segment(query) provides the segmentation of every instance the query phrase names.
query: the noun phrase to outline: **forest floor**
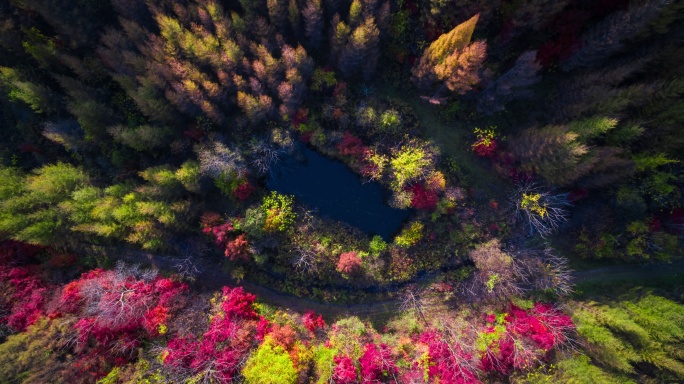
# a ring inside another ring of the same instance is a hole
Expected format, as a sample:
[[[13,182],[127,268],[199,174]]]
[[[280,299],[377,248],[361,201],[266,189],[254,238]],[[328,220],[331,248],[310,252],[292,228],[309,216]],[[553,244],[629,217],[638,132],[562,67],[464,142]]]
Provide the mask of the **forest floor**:
[[[330,304],[287,294],[243,280],[238,282],[229,273],[214,266],[207,266],[197,276],[192,285],[201,291],[215,291],[226,285],[240,285],[247,291],[257,295],[259,301],[279,307],[302,313],[312,311],[322,314],[328,320],[351,316],[357,316],[377,324],[381,324],[400,312],[400,299],[393,299],[370,303],[346,304]],[[600,291],[603,287],[628,282],[634,286],[650,281],[665,279],[677,282],[684,282],[684,260],[678,260],[671,263],[636,265],[618,265],[587,270],[573,273],[574,282],[582,293],[588,291]],[[148,265],[163,271],[173,271],[175,262],[173,256],[153,254],[144,251],[115,247],[109,248],[97,247],[90,251],[103,253],[112,260],[120,260],[130,263]],[[434,310],[447,305],[436,299],[430,309]]]
[[[452,158],[459,166],[465,175],[469,176],[467,181],[468,185],[474,188],[478,197],[487,200],[493,198],[503,202],[507,197],[507,191],[511,191],[511,184],[493,173],[488,159],[479,158],[472,153],[471,145],[474,140],[473,130],[475,126],[471,124],[457,120],[447,123],[439,117],[439,111],[437,107],[420,98],[415,92],[404,92],[387,83],[378,83],[376,87],[376,94],[380,97],[385,97],[398,99],[410,106],[413,110],[424,131],[425,138],[439,147],[442,156]]]

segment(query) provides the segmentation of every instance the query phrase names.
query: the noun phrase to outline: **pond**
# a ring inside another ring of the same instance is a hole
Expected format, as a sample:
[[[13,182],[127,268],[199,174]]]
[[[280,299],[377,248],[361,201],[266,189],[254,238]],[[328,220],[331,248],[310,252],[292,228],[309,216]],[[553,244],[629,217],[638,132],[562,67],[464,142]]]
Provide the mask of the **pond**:
[[[284,156],[278,163],[271,167],[266,184],[268,188],[283,194],[294,195],[299,202],[318,211],[321,215],[347,223],[371,235],[379,235],[389,242],[410,214],[411,210],[401,210],[390,207],[387,203],[390,194],[380,184],[373,182],[363,183],[360,177],[342,162],[326,157],[303,145],[299,145],[294,156]]]

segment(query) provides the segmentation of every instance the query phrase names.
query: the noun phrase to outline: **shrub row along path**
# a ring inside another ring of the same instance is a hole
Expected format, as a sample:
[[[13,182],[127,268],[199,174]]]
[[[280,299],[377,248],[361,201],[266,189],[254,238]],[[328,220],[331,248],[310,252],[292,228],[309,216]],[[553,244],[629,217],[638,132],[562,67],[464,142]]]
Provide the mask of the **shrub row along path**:
[[[355,316],[376,320],[385,319],[399,311],[400,299],[393,299],[370,303],[346,304],[337,304],[323,303],[306,298],[298,297],[273,290],[267,287],[244,281],[238,282],[227,273],[216,266],[205,267],[197,276],[194,284],[195,288],[204,291],[212,291],[217,290],[226,285],[240,285],[250,292],[257,295],[261,301],[298,312],[305,312],[311,310],[324,315],[328,319],[350,316]],[[607,283],[631,280],[655,279],[669,277],[676,277],[684,282],[684,259],[667,264],[623,265],[610,266],[581,271],[573,272],[575,284],[586,284]],[[151,266],[160,270],[174,271],[177,259],[170,256],[154,254],[143,251],[117,247],[107,248],[96,247],[89,250],[104,253],[112,260],[121,260],[125,262]]]

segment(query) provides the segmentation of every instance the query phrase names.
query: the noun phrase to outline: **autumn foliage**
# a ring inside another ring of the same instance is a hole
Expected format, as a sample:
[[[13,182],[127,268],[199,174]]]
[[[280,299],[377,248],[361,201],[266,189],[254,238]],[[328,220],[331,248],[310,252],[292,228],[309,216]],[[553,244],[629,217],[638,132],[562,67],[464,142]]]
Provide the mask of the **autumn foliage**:
[[[316,316],[315,312],[311,311],[307,311],[302,317],[302,321],[305,328],[311,332],[314,333],[316,330],[324,328],[326,324],[324,320],[321,315]]]
[[[211,212],[207,212],[202,216],[203,232],[213,237],[215,244],[222,248],[226,257],[233,261],[238,260],[248,260],[250,255],[249,250],[249,243],[245,234],[236,234],[233,222],[229,221],[222,222],[220,215]]]
[[[366,149],[361,140],[357,137],[353,135],[348,131],[346,131],[341,142],[337,145],[337,149],[339,150],[341,154],[359,158],[363,156]]]
[[[357,370],[352,359],[348,356],[344,355],[339,355],[334,358],[334,364],[335,364],[332,377],[334,384],[353,384],[358,382],[357,377]]]
[[[479,383],[475,368],[472,363],[472,355],[464,352],[458,344],[451,344],[442,337],[438,332],[432,331],[424,332],[420,337],[420,341],[428,346],[428,351],[429,361],[428,376],[432,379],[441,383],[456,384]]]
[[[23,262],[29,261],[33,256],[43,248],[11,240],[0,242],[0,324],[7,324],[13,331],[23,331],[29,326],[35,323],[44,313],[45,297],[50,287],[38,276],[39,268],[35,266],[11,266]]]
[[[540,361],[546,358],[546,353],[568,341],[568,333],[574,326],[570,317],[564,314],[550,304],[536,303],[531,310],[526,311],[512,304],[509,310],[503,317],[490,316],[486,319],[491,325],[484,329],[483,340],[487,340],[488,345],[482,345],[480,367],[485,371],[495,371],[505,375],[509,374],[514,370],[524,370],[530,368]]]
[[[181,378],[187,378],[195,376],[203,376],[221,383],[229,382],[238,374],[239,365],[248,355],[252,348],[259,344],[268,330],[268,323],[263,317],[259,317],[253,307],[256,296],[245,292],[241,287],[236,288],[224,287],[220,296],[220,301],[217,305],[216,312],[212,317],[208,329],[198,341],[193,335],[175,337],[170,340],[163,354],[163,363],[167,366]]]
[[[439,200],[436,192],[432,190],[426,188],[421,184],[415,184],[409,188],[410,193],[411,191],[412,197],[411,206],[415,208],[420,209],[431,211],[435,209]]]
[[[358,272],[361,268],[362,264],[361,260],[356,252],[345,252],[340,255],[339,260],[337,266],[337,270],[342,273],[348,275]]]
[[[3,293],[0,297],[0,307],[5,307],[8,316],[4,317],[0,316],[0,323],[5,323],[12,329],[16,331],[23,331],[29,326],[33,324],[44,314],[43,309],[45,302],[45,296],[47,289],[47,285],[39,278],[35,274],[35,268],[19,267],[10,268],[5,266],[0,266],[0,287],[2,287]]]
[[[160,364],[155,369],[171,382],[183,382],[201,379],[209,382],[228,383],[239,377],[259,378],[263,369],[288,369],[284,377],[292,378],[306,373],[308,378],[324,379],[334,383],[376,383],[421,381],[462,384],[478,383],[485,377],[500,377],[530,370],[549,360],[553,350],[572,342],[574,326],[570,318],[552,304],[536,303],[525,309],[512,304],[500,312],[464,315],[468,326],[447,323],[409,335],[395,334],[399,339],[386,338],[356,317],[343,319],[329,327],[320,315],[310,311],[300,315],[279,309],[261,314],[262,305],[255,303],[256,297],[240,288],[225,287],[211,299],[207,323],[186,327],[179,313],[188,303],[188,288],[183,284],[137,267],[120,264],[113,270],[94,269],[63,286],[55,300],[50,300],[47,291],[50,287],[42,281],[39,266],[0,267],[0,282],[5,290],[3,310],[10,307],[9,316],[3,319],[15,331],[31,332],[30,324],[51,324],[62,327],[59,344],[69,353],[71,371],[62,375],[75,383],[96,381],[114,369],[129,369],[148,340],[156,339],[162,343],[159,347]],[[340,254],[340,272],[348,274],[358,270],[363,262],[355,251]],[[6,242],[0,249],[0,256],[9,265],[19,260]],[[202,222],[211,227],[222,227],[220,216],[208,214]],[[7,307],[7,297],[16,299],[16,305]]]
[[[78,341],[81,349],[85,351],[91,346],[113,356],[127,356],[138,347],[143,339],[158,336],[166,332],[166,322],[171,312],[180,306],[187,286],[167,278],[160,277],[148,272],[139,273],[135,268],[130,268],[120,265],[117,269],[108,271],[96,269],[84,274],[64,287],[60,300],[59,312],[76,315],[77,320],[74,326],[78,332]]]
[[[363,355],[360,357],[359,361],[360,371],[363,383],[377,383],[390,378],[396,378],[399,370],[393,360],[391,350],[387,345],[383,344],[377,345],[369,343],[365,346]]]

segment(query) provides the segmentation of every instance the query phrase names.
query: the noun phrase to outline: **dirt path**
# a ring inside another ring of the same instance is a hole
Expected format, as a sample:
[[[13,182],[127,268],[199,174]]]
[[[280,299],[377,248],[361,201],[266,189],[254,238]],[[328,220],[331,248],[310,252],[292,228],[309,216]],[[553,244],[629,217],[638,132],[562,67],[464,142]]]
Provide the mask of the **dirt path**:
[[[576,272],[573,273],[574,280],[575,284],[612,282],[631,279],[636,280],[650,279],[673,276],[680,276],[684,283],[684,260],[679,260],[668,264],[622,265],[611,266]]]
[[[377,321],[381,321],[390,317],[399,311],[400,301],[395,299],[371,303],[347,304],[336,304],[324,303],[276,291],[269,288],[245,281],[237,282],[227,273],[216,267],[207,267],[197,277],[193,284],[195,288],[205,291],[215,291],[226,285],[240,285],[250,292],[257,295],[261,301],[298,312],[305,312],[311,310],[322,314],[329,319],[350,316],[357,316]],[[668,264],[628,265],[617,265],[572,273],[576,284],[584,284],[621,281],[631,279],[637,280],[659,278],[673,276],[681,276],[684,282],[684,259]],[[103,249],[105,254],[113,260],[121,260],[131,263],[149,265],[161,270],[175,270],[173,258],[165,255],[158,255],[142,251],[120,248]]]

